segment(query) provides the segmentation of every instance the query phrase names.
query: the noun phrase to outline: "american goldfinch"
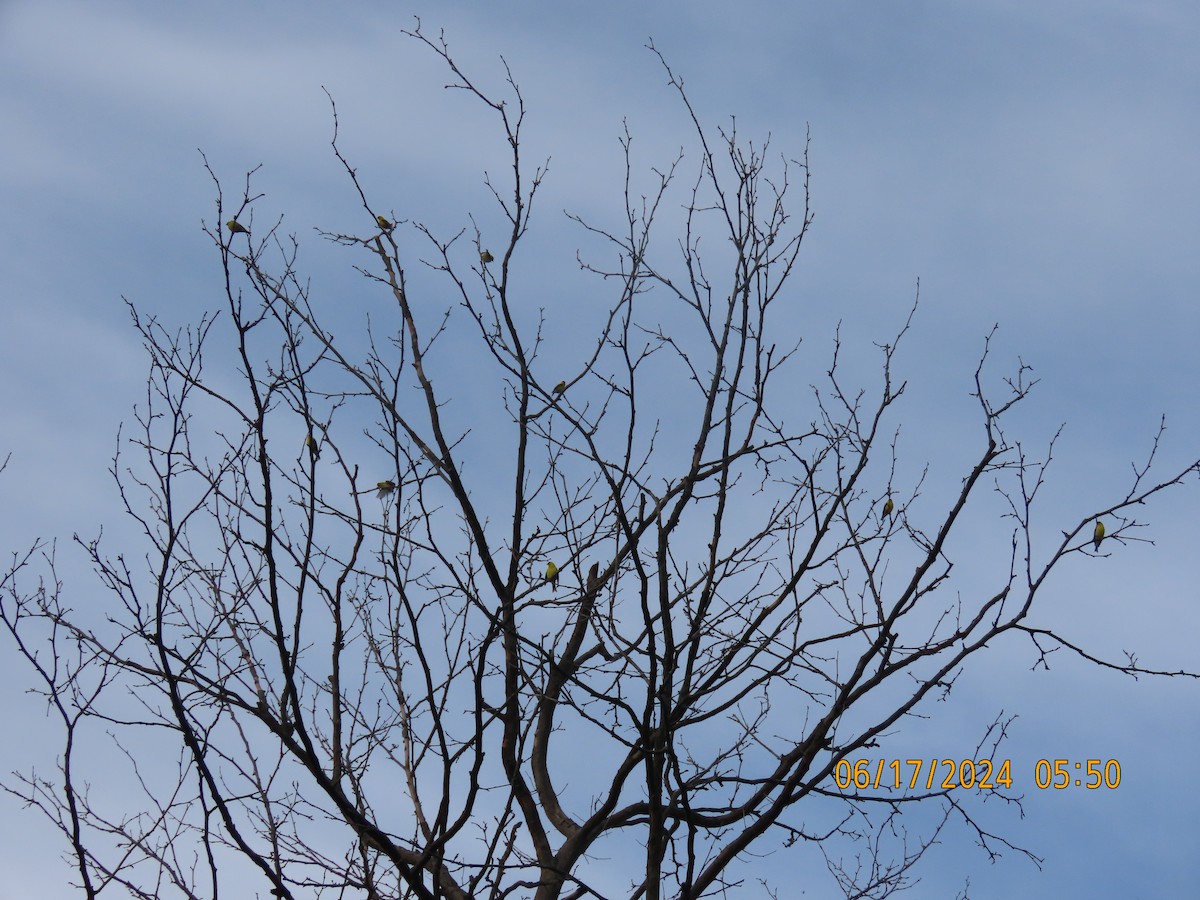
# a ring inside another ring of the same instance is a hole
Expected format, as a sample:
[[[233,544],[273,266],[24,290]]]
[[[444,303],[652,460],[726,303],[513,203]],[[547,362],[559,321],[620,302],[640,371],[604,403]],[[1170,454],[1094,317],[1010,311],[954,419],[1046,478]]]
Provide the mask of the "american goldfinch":
[[[391,231],[394,227],[394,223],[381,215],[377,215],[376,220],[380,228],[384,231]]]
[[[480,258],[482,263],[486,264],[490,263],[494,261],[494,256],[486,249],[480,252]]]
[[[888,497],[883,507],[883,517],[889,517],[894,510],[894,504],[892,498]]]
[[[567,385],[566,380],[558,382],[553,388],[551,392],[555,395],[560,395],[566,391]]]
[[[550,561],[547,566],[545,576],[545,580],[551,585],[556,593],[559,574],[558,568],[553,561]]]
[[[385,480],[377,483],[377,496],[381,499],[386,497],[395,491],[396,486],[395,482],[391,480]]]
[[[318,459],[320,454],[319,444],[311,432],[306,435],[304,443],[310,454],[314,460]]]
[[[1105,534],[1105,527],[1102,521],[1097,520],[1094,531],[1094,548],[1097,552]]]
[[[250,234],[250,230],[240,224],[236,219],[231,219],[227,221],[226,226],[232,234],[244,233],[248,235]]]

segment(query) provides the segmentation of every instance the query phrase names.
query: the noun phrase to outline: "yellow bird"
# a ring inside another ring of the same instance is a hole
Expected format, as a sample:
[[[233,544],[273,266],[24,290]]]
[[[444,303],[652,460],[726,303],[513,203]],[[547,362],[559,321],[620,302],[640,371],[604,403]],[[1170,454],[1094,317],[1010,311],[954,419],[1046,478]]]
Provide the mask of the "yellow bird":
[[[1094,531],[1094,548],[1097,552],[1105,534],[1105,527],[1102,521],[1097,520]]]
[[[559,382],[553,387],[552,392],[555,395],[560,395],[564,393],[567,388],[567,384],[565,380]]]
[[[486,249],[480,252],[480,258],[482,263],[486,264],[490,263],[494,261],[494,256]]]
[[[231,219],[227,221],[226,225],[230,232],[233,234],[243,233],[249,235],[250,231],[235,219]]]
[[[310,431],[306,436],[304,443],[310,454],[314,460],[318,459],[320,454],[319,446],[317,441]]]
[[[389,480],[385,480],[377,483],[377,495],[381,500],[393,493],[396,487],[395,481]]]
[[[381,215],[377,215],[376,218],[377,223],[383,231],[390,231],[395,227],[393,222],[390,221]]]
[[[883,516],[888,517],[894,512],[894,503],[892,498],[888,497],[883,507]]]
[[[559,574],[559,570],[553,561],[550,561],[547,566],[545,576],[545,580],[551,585],[556,593]]]

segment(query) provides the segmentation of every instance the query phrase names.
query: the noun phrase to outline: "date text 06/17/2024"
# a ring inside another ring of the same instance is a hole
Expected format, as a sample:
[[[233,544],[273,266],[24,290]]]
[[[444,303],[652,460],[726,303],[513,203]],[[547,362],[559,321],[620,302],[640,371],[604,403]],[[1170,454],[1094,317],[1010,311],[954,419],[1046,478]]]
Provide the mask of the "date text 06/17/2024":
[[[923,789],[928,790],[977,789],[982,790],[1011,789],[1013,785],[1011,760],[958,760],[945,759],[868,760],[838,760],[834,770],[834,781],[840,789]],[[1034,767],[1034,783],[1038,789],[1054,788],[1058,790],[1074,787],[1116,789],[1121,783],[1121,767],[1117,760],[1091,759],[1084,761],[1038,759]],[[940,768],[943,777],[937,777]]]

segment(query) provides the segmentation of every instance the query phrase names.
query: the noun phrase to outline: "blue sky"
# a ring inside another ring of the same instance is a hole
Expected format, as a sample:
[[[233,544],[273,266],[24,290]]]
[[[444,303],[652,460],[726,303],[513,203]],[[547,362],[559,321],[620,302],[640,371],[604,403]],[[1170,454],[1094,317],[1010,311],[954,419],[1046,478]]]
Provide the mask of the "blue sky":
[[[441,88],[448,78],[428,52],[398,33],[418,13],[428,29],[443,28],[458,61],[498,90],[505,56],[529,106],[526,157],[552,160],[527,247],[538,261],[529,303],[547,306],[598,286],[581,280],[573,251],[583,240],[561,210],[616,225],[622,161],[617,139],[627,119],[641,176],[694,147],[685,115],[645,42],[653,37],[711,128],[736,115],[739,134],[796,157],[810,128],[814,224],[802,252],[791,322],[817,352],[827,348],[839,321],[851,373],[870,384],[881,343],[902,325],[919,277],[922,303],[898,365],[910,388],[902,415],[905,473],[964,459],[977,449],[978,427],[968,391],[985,334],[998,322],[993,371],[1006,374],[1020,356],[1042,380],[1019,420],[1023,438],[1040,448],[1064,421],[1046,502],[1075,520],[1117,496],[1166,413],[1163,472],[1199,456],[1200,329],[1200,111],[1200,13],[1191,2],[605,3],[102,3],[0,1],[0,230],[0,455],[13,454],[0,483],[0,549],[18,549],[36,536],[60,539],[62,572],[80,604],[105,600],[69,537],[124,533],[109,467],[118,428],[145,391],[145,360],[121,297],[175,325],[192,321],[221,298],[215,255],[199,224],[215,222],[213,192],[198,147],[234,194],[248,169],[261,163],[255,219],[299,234],[318,290],[352,290],[345,261],[311,230],[347,228],[362,211],[331,151],[327,88],[338,102],[342,147],[383,207],[455,231],[473,211],[484,228],[499,227],[482,176],[504,168],[504,145],[476,104]],[[1051,671],[1032,673],[1030,647],[1012,642],[985,658],[920,732],[929,756],[962,756],[999,709],[1018,714],[1006,753],[1026,775],[1027,818],[998,820],[1001,833],[1047,857],[1044,872],[1011,855],[995,866],[961,839],[939,849],[914,896],[952,896],[969,874],[973,897],[1183,896],[1200,882],[1200,788],[1190,769],[1200,734],[1200,684],[1126,679],[1059,657]],[[1134,544],[1062,566],[1047,590],[1043,619],[1110,659],[1129,648],[1149,667],[1200,670],[1200,530],[1195,483],[1144,510],[1156,547]],[[0,900],[67,897],[60,841],[38,817],[0,797]],[[19,665],[3,653],[0,702],[27,739],[0,744],[0,771],[41,766],[57,748]],[[1115,792],[1040,792],[1031,786],[1036,758],[1118,758],[1125,780]],[[958,567],[995,565],[987,546],[964,544]],[[958,488],[958,471],[931,480],[930,494]],[[803,896],[833,896],[821,881]],[[567,340],[549,358],[568,360]]]

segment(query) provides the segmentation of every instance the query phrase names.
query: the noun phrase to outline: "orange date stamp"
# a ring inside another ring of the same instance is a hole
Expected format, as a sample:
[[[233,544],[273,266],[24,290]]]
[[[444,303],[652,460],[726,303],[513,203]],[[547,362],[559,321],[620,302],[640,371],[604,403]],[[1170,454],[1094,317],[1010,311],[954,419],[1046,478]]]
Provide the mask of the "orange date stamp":
[[[994,790],[1002,788],[1011,790],[1014,784],[1011,760],[934,759],[895,760],[839,760],[834,767],[834,780],[839,789],[947,790],[962,789]],[[1034,784],[1037,788],[1062,790],[1071,787],[1081,787],[1091,790],[1102,788],[1115,789],[1121,784],[1121,767],[1117,760],[1088,759],[1083,761],[1039,759],[1034,766]]]

